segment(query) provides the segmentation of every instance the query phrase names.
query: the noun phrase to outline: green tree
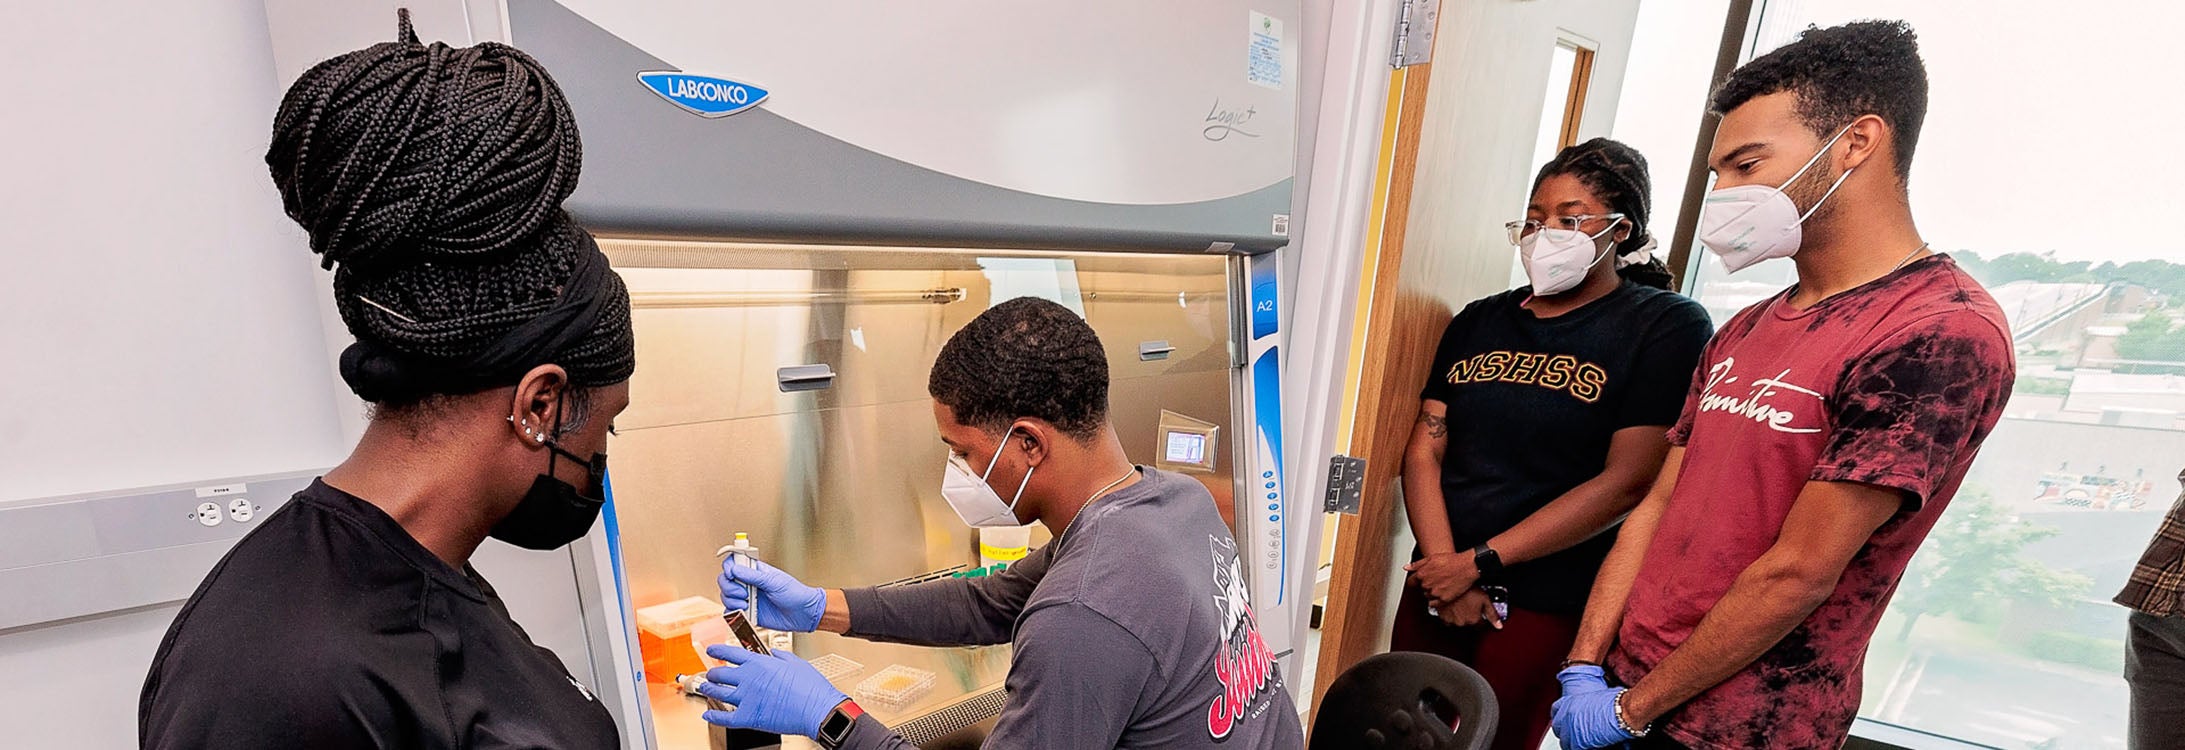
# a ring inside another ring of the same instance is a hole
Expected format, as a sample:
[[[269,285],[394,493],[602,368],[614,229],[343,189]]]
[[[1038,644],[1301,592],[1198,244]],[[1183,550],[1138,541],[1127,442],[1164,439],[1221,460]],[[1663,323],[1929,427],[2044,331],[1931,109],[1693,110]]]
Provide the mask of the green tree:
[[[1990,271],[1990,261],[1976,251],[1966,250],[1957,250],[1950,253],[1957,265],[1967,273],[1984,284],[1990,284],[1993,277]]]
[[[2114,266],[2108,274],[2103,276],[2102,281],[2124,281],[2141,285],[2173,298],[2185,297],[2185,266],[2163,260],[2139,260]]]
[[[1897,640],[1906,641],[1921,616],[1949,614],[1964,616],[1989,605],[2016,602],[2062,607],[2082,596],[2092,585],[2091,579],[2074,572],[2054,570],[2022,553],[2026,545],[2058,534],[2055,528],[2037,526],[2018,520],[1983,489],[1963,492],[1930,534],[1901,583],[1894,604],[1906,616]]]
[[[2020,252],[2004,254],[1981,263],[1978,276],[1987,285],[1998,286],[2016,281],[2054,282],[2093,282],[2092,261],[2063,262],[2056,260],[2053,252],[2037,254]]]
[[[2128,281],[2172,297],[2185,297],[2185,265],[2157,259],[2140,260],[2121,263],[2105,261],[2096,266],[2090,261],[2064,262],[2056,260],[2051,253],[2010,253],[1989,257],[1970,251],[1956,251],[1951,254],[1967,272],[1988,286],[1998,286],[2015,281],[2100,283]]]
[[[2164,312],[2152,312],[2128,324],[2125,333],[2118,339],[2117,346],[2118,356],[2124,359],[2171,362],[2185,362],[2185,330],[2176,329],[2172,318]]]

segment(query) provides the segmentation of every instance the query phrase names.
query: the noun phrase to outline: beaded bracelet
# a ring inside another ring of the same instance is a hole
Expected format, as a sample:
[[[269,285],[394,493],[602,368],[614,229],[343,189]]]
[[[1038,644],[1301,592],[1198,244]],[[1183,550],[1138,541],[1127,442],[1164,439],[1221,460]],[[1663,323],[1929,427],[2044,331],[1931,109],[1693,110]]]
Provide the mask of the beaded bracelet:
[[[1651,724],[1643,728],[1633,729],[1625,717],[1624,700],[1629,691],[1625,690],[1617,693],[1612,702],[1614,718],[1619,728],[1634,738],[1646,738],[1650,733],[1652,728]]]

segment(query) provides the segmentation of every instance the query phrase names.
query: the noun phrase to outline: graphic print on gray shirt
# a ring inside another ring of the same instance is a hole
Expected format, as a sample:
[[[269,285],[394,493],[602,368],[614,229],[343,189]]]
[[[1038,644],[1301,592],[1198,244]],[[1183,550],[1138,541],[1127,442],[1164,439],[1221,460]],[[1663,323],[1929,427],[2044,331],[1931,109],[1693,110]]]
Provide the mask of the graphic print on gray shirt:
[[[986,748],[1303,748],[1304,741],[1294,703],[1257,625],[1233,538],[1205,487],[1187,477],[1142,468],[1143,480],[1090,503],[1060,537],[994,576],[845,591],[851,617],[849,635],[871,640],[935,646],[1013,644],[1007,703]],[[845,748],[906,748],[911,746],[868,716],[852,731]]]

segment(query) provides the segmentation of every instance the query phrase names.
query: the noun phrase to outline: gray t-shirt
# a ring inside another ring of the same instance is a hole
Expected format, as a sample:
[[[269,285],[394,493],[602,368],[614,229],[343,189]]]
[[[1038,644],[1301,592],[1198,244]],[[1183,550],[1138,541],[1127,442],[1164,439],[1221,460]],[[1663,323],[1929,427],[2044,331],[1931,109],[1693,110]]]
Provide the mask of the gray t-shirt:
[[[1294,704],[1256,625],[1234,540],[1205,488],[1190,478],[1142,468],[1143,480],[1089,504],[1059,538],[994,576],[845,591],[851,617],[849,635],[872,640],[939,646],[1013,644],[1007,703],[987,748],[1303,748],[1303,735]],[[870,717],[861,720],[844,745],[857,750],[911,747]]]

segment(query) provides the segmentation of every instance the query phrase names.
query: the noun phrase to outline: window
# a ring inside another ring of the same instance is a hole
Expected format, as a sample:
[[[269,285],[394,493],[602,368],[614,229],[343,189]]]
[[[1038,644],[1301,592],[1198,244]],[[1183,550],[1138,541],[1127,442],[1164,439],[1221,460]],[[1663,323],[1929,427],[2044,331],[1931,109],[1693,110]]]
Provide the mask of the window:
[[[1531,166],[1534,171],[1549,161],[1563,148],[1576,144],[1583,117],[1595,52],[1573,41],[1561,39],[1553,51],[1534,156]]]
[[[1867,18],[1904,18],[1918,31],[1931,82],[1930,104],[1911,178],[1912,204],[1923,234],[1989,288],[2009,318],[2020,366],[2012,402],[1950,507],[1915,559],[1869,649],[1862,719],[1998,748],[2123,749],[2128,699],[2122,678],[2126,610],[2110,603],[2175,495],[2185,449],[2185,268],[2185,241],[2141,209],[2185,201],[2185,155],[2168,146],[2170,124],[2185,116],[2185,103],[2145,90],[2141,79],[2117,74],[2166,65],[2161,46],[2116,44],[2117,28],[2173,28],[2185,22],[2185,8],[2147,0],[2104,6],[2102,13],[2058,14],[2050,2],[1906,3],[1877,0],[1777,0],[1762,7],[1756,50],[1773,50],[1807,27]],[[1689,291],[1720,319],[1781,289],[1796,277],[1789,260],[1770,261],[1730,277],[1709,254],[1696,248]],[[1690,153],[1655,160],[1658,180]]]
[[[1694,144],[1706,110],[1709,87],[1729,6],[1728,0],[1683,0],[1641,3],[1611,137],[1635,148],[1647,158],[1654,193],[1649,227],[1660,245],[1654,254],[1666,261],[1680,210]]]

